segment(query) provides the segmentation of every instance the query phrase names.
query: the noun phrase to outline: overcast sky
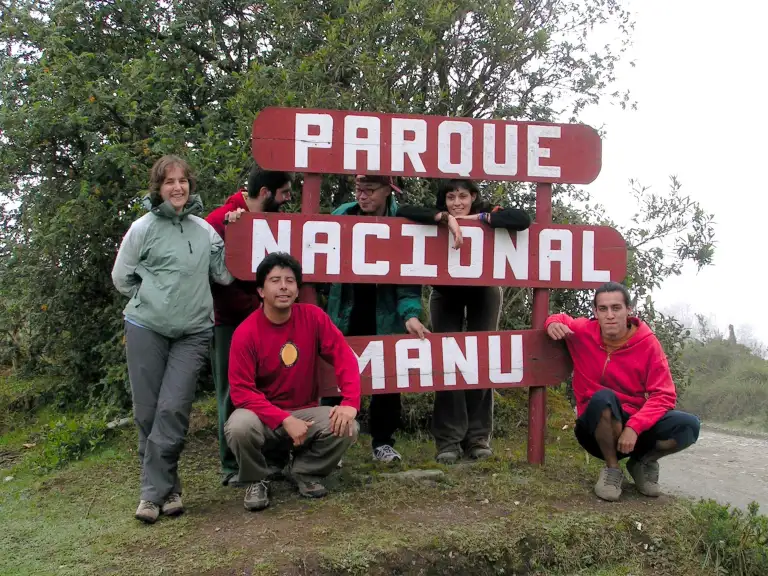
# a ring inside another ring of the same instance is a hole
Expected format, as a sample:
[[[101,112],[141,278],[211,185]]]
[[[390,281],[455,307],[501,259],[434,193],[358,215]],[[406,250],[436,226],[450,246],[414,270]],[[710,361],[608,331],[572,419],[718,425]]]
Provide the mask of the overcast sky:
[[[729,324],[752,324],[754,335],[768,344],[768,314],[766,310],[766,235],[768,231],[768,186],[760,170],[768,166],[768,113],[764,104],[768,81],[766,73],[768,4],[757,0],[732,0],[726,3],[696,0],[644,0],[631,3],[637,24],[628,60],[635,58],[636,68],[622,67],[618,79],[620,88],[629,88],[638,104],[638,111],[625,111],[607,104],[590,110],[584,120],[595,127],[604,124],[607,134],[603,142],[603,169],[596,182],[587,187],[615,220],[625,223],[634,208],[630,203],[628,179],[634,177],[657,192],[668,191],[669,174],[677,175],[687,193],[715,216],[717,245],[713,265],[697,273],[695,267],[667,282],[653,295],[662,308],[688,306],[691,311],[713,316],[724,332]]]

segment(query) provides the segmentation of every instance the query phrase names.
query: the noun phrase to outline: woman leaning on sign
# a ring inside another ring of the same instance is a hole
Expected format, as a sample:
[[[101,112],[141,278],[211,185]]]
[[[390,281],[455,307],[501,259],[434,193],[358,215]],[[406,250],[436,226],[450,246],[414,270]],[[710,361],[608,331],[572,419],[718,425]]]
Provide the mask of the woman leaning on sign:
[[[121,244],[112,272],[113,282],[118,291],[130,299],[124,310],[127,364],[133,400],[134,418],[139,430],[139,457],[141,465],[140,503],[134,517],[148,523],[155,523],[160,513],[174,516],[183,512],[178,466],[179,457],[184,445],[198,374],[206,359],[213,328],[213,305],[209,280],[228,285],[234,280],[225,267],[223,241],[207,222],[195,215],[202,210],[202,201],[195,193],[195,180],[187,163],[181,157],[169,155],[160,158],[150,170],[150,192],[143,202],[149,212],[132,223]]]
[[[493,389],[479,390],[442,391],[435,394],[432,430],[436,442],[438,462],[448,464],[456,462],[463,452],[473,459],[481,459],[491,456],[490,440],[493,422]],[[526,230],[531,224],[530,216],[523,210],[493,206],[483,199],[476,185],[469,180],[450,180],[440,184],[435,209],[406,206],[399,207],[398,215],[423,223],[447,222],[447,214],[459,220],[477,220],[493,228],[504,228],[514,231]],[[500,287],[450,286],[435,286],[432,291],[429,304],[433,331],[438,333],[463,331],[466,320],[466,331],[497,331],[502,305],[502,291]]]

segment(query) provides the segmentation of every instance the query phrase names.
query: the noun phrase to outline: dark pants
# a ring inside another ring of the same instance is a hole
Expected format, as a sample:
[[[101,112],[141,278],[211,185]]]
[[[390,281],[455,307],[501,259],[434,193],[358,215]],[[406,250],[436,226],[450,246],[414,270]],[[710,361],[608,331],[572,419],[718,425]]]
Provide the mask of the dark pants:
[[[699,419],[694,415],[676,410],[669,410],[655,425],[648,430],[638,435],[634,451],[630,454],[617,453],[619,459],[631,457],[638,460],[653,450],[656,446],[656,442],[662,440],[675,440],[677,446],[676,451],[683,450],[696,442],[698,438],[700,427]],[[613,390],[603,389],[594,394],[583,414],[577,419],[575,427],[575,436],[582,447],[590,454],[600,459],[604,458],[595,437],[595,432],[605,408],[610,408],[614,420],[621,422],[624,427],[631,416],[623,410],[621,403]]]
[[[187,335],[176,339],[169,339],[151,330],[126,322],[125,329],[127,362],[133,401],[134,419],[138,429],[138,454],[141,464],[141,499],[162,505],[171,493],[181,493],[181,485],[178,473],[178,461],[184,446],[189,424],[189,417],[196,390],[198,374],[205,363],[212,333],[210,329],[200,333]]]
[[[224,428],[227,421],[234,411],[229,392],[228,372],[230,345],[236,326],[230,325],[220,325],[214,327],[211,356],[212,372],[215,387],[218,413],[218,439],[221,468],[225,481],[239,470],[236,459],[229,446],[225,437]]]
[[[372,395],[368,413],[369,432],[372,438],[372,446],[374,450],[383,445],[395,446],[394,432],[400,427],[402,409],[400,393],[393,394],[378,394]],[[323,406],[332,406],[339,405],[342,397],[323,397],[319,403]]]
[[[432,430],[438,452],[468,450],[477,447],[488,447],[493,428],[493,389],[479,389],[475,390],[443,391],[436,392],[432,420]],[[433,290],[429,301],[433,332],[439,333],[463,331],[466,316],[466,331],[494,331],[498,329],[502,300],[502,290],[496,286]]]

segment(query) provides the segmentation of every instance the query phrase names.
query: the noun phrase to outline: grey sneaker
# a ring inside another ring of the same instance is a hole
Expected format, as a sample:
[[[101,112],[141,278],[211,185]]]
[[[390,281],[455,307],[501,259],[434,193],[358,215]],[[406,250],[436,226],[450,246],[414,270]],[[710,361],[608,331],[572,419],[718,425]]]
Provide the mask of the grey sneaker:
[[[244,508],[250,511],[256,511],[265,509],[269,504],[269,482],[265,480],[261,480],[263,481],[251,483],[246,490],[244,501]]]
[[[659,474],[659,466],[658,462],[648,462],[646,463],[630,458],[627,463],[627,469],[634,481],[636,488],[640,493],[650,497],[658,497],[661,493],[658,482]]]
[[[176,493],[172,493],[167,499],[162,506],[161,509],[162,514],[169,516],[174,516],[182,514],[184,510],[180,494]]]
[[[489,458],[493,455],[492,451],[489,447],[485,446],[477,446],[469,449],[469,454],[470,458],[477,460],[481,460]]]
[[[153,502],[149,501],[141,500],[135,514],[135,518],[149,524],[154,524],[158,518],[160,511],[160,507]]]
[[[621,468],[612,468],[604,467],[601,471],[597,482],[594,488],[595,494],[600,498],[607,501],[618,501],[622,492],[622,483],[624,476]]]
[[[378,447],[373,450],[373,459],[380,462],[387,463],[391,463],[395,461],[402,461],[401,455],[390,445],[383,445]]]
[[[292,479],[296,485],[301,496],[308,498],[321,498],[327,495],[327,490],[324,485],[317,481],[313,480],[303,480],[294,476]]]
[[[436,457],[436,461],[441,464],[448,465],[454,464],[458,461],[459,457],[459,453],[455,451],[449,451],[440,452]]]

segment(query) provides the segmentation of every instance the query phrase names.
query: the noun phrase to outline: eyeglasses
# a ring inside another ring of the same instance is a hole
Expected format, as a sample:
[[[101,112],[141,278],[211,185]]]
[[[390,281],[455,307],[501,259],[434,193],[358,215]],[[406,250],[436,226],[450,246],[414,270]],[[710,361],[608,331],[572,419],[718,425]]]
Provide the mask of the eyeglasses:
[[[369,196],[373,194],[377,191],[381,189],[386,188],[386,186],[382,184],[362,184],[364,185],[357,184],[355,190],[355,196],[362,196],[364,195]]]

